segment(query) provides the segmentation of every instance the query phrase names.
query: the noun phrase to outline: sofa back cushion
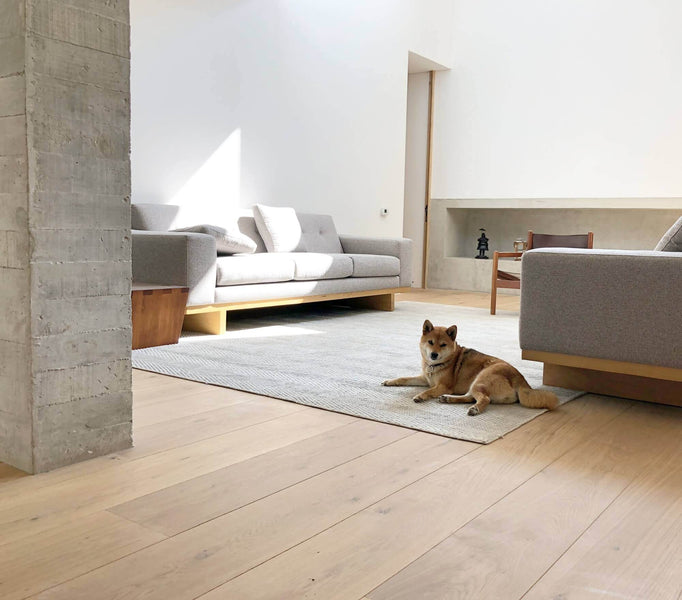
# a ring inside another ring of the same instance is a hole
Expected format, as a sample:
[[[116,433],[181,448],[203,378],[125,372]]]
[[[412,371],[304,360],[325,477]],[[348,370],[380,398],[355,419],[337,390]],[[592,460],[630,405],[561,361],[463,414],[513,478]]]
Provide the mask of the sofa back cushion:
[[[331,253],[343,253],[343,249],[332,218],[328,215],[297,213],[291,208],[285,210],[284,224],[288,219],[292,224],[292,230],[299,231],[293,250],[283,250],[294,242],[277,246],[283,249],[273,250],[274,246],[268,247],[260,231],[267,230],[264,222],[260,228],[256,220],[256,209],[240,209],[235,216],[237,227],[241,233],[247,236],[256,243],[256,253],[271,251],[300,251]],[[172,229],[185,228],[207,223],[232,230],[231,224],[204,220],[199,222],[191,207],[159,204],[139,203],[131,205],[131,225],[133,230],[168,231]],[[274,232],[279,225],[276,218],[279,207],[265,207],[271,216],[267,227],[272,227]],[[298,224],[298,228],[293,224],[292,213]]]
[[[306,252],[329,253],[344,253],[332,217],[328,215],[297,213],[293,208],[283,207],[270,207],[256,204],[253,211],[256,224],[269,252]]]
[[[289,252],[304,251],[301,226],[294,209],[289,207],[273,207],[257,204],[253,208],[254,218],[259,232],[264,241],[268,252]]]
[[[152,204],[131,204],[131,228],[135,230],[162,231],[168,231],[173,228],[181,225],[177,224],[180,207],[176,205]]]
[[[340,254],[344,252],[332,218],[328,215],[310,214],[300,213],[298,216],[302,231],[302,238],[304,250],[308,252]]]
[[[675,223],[663,236],[654,249],[659,251],[682,252],[682,216]]]
[[[220,218],[214,222],[210,215],[203,215],[194,211],[192,207],[184,206],[144,203],[136,203],[131,205],[131,226],[133,230],[167,231],[196,226],[206,223],[226,229],[231,231],[237,229],[256,243],[256,252],[266,252],[266,247],[257,229],[251,210],[247,209],[237,209],[224,224]]]

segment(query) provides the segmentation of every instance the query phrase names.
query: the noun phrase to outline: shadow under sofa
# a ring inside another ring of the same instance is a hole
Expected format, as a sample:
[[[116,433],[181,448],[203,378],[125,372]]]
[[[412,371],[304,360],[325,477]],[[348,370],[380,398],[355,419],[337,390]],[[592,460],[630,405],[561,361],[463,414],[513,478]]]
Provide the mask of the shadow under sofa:
[[[242,211],[236,222],[238,230],[256,243],[256,252],[218,256],[215,237],[204,233],[171,230],[197,224],[177,206],[156,204],[132,204],[132,266],[134,282],[189,287],[189,293],[183,329],[221,335],[226,331],[228,311],[333,300],[383,310],[394,310],[394,293],[408,291],[411,285],[412,241],[405,238],[363,237],[337,234],[332,218],[327,215],[297,214],[304,251],[288,252],[269,252],[257,226],[252,211]]]

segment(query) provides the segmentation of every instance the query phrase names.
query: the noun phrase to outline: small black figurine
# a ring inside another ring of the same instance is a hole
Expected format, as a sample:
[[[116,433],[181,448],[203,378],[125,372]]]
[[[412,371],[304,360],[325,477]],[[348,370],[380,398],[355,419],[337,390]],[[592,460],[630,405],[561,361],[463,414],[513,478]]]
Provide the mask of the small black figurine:
[[[485,252],[489,250],[488,241],[489,241],[485,234],[485,229],[481,228],[479,229],[482,233],[477,241],[478,242],[477,249],[479,253],[475,258],[478,259],[488,259],[489,257],[485,255]]]

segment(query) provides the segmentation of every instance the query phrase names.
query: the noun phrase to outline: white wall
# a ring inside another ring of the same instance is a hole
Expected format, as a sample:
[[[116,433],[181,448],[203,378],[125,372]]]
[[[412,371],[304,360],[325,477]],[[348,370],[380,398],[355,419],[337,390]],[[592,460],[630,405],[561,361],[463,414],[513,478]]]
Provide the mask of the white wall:
[[[682,197],[682,2],[674,0],[455,0],[453,69],[439,75],[436,89],[433,196],[439,198],[559,198]]]
[[[260,203],[333,214],[339,231],[359,234],[402,235],[408,49],[446,65],[451,61],[453,0],[131,0],[132,54],[131,70],[133,202],[189,203],[212,210],[225,210]],[[382,207],[390,209],[387,217],[379,216]]]

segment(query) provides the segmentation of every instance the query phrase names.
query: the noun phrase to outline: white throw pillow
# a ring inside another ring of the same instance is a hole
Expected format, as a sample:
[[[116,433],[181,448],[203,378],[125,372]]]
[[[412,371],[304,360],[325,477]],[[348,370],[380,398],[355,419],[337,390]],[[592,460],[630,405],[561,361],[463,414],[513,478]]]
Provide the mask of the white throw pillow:
[[[254,253],[257,247],[256,242],[246,235],[242,233],[237,229],[227,230],[221,227],[213,225],[203,224],[172,230],[178,232],[191,232],[207,234],[213,236],[216,240],[216,244],[217,254],[227,255],[239,253]]]
[[[259,232],[269,252],[285,252],[306,251],[302,240],[302,231],[300,223],[294,209],[287,207],[272,207],[256,204],[253,209],[254,218]]]

